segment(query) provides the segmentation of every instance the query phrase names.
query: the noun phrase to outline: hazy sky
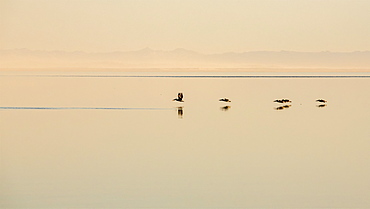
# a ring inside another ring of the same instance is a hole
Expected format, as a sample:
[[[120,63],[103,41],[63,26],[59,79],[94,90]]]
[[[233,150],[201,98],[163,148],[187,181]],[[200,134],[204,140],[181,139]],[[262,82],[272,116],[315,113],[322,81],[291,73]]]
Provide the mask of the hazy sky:
[[[0,49],[8,49],[25,48],[37,50],[61,50],[72,51],[79,50],[89,52],[125,51],[136,50],[146,47],[161,50],[171,50],[177,48],[184,48],[205,53],[237,52],[258,50],[331,51],[345,51],[370,50],[370,0],[0,0]]]

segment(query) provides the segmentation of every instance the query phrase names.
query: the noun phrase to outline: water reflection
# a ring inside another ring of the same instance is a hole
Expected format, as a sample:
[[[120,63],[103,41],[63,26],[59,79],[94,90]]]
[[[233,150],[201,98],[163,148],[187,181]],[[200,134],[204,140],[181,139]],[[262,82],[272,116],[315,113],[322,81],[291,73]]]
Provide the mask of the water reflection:
[[[177,107],[177,110],[178,118],[182,119],[183,117],[184,112],[183,111],[183,107]]]
[[[291,107],[291,105],[285,105],[283,106],[276,107],[273,109],[278,110],[283,110]]]
[[[219,110],[223,111],[227,111],[232,107],[230,106],[224,106],[219,108],[221,109]]]
[[[326,104],[319,104],[321,105],[316,105],[316,107],[321,108],[323,108],[327,106]]]

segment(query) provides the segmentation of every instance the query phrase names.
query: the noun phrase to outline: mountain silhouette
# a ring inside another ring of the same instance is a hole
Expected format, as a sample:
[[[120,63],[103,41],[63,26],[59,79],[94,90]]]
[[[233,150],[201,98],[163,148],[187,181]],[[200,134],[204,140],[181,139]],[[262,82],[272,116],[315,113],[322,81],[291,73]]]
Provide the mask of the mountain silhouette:
[[[298,69],[313,69],[328,70],[333,69],[369,71],[370,67],[370,51],[342,52],[306,52],[284,51],[256,51],[237,53],[233,52],[214,54],[204,54],[181,48],[167,51],[161,50],[154,50],[149,48],[145,48],[140,50],[123,52],[119,51],[103,53],[91,53],[79,51],[68,52],[64,51],[49,51],[22,49],[8,50],[0,50],[0,69],[29,68],[238,68],[261,69],[279,69],[283,68],[287,69],[291,68]]]

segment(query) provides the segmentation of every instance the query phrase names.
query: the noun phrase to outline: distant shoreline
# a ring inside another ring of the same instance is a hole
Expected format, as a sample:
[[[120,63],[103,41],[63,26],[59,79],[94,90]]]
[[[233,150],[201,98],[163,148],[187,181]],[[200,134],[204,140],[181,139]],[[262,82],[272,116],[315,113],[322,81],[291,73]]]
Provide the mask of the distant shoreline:
[[[343,72],[347,71],[370,72],[370,51],[340,52],[306,52],[284,51],[253,51],[237,53],[232,52],[217,54],[204,54],[184,49],[177,49],[170,51],[144,49],[136,51],[103,53],[70,52],[62,51],[42,51],[23,49],[16,50],[0,50],[0,70],[4,72],[4,69],[13,70],[19,69],[28,70],[43,70],[48,69],[68,71],[80,70],[89,71],[99,71],[103,70],[128,72],[126,71],[158,71],[162,72],[173,71],[183,71],[192,72],[201,71],[220,72],[224,71],[243,72],[274,72],[278,71],[289,72],[297,71],[302,72]]]
[[[245,72],[252,73],[266,73],[270,72],[277,73],[293,72],[300,73],[316,73],[320,72],[325,73],[353,73],[357,72],[359,73],[364,72],[362,73],[370,72],[370,68],[293,68],[295,67],[289,68],[209,68],[205,67],[193,68],[173,68],[169,67],[163,68],[104,68],[64,68],[47,67],[43,68],[0,68],[0,72],[77,72],[123,72],[157,72],[161,73],[170,72],[223,72],[228,73],[226,72],[235,73],[239,72],[241,73]]]

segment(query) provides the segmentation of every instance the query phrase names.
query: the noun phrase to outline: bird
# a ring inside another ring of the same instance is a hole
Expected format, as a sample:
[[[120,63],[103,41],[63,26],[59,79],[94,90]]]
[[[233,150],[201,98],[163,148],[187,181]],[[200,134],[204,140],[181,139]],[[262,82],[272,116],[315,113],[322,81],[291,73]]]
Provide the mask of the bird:
[[[173,100],[173,101],[184,102],[182,99],[183,99],[183,93],[178,93],[178,97],[174,99]]]
[[[278,99],[276,100],[274,100],[274,102],[281,103],[291,103],[291,100],[287,99],[280,99],[282,100]]]
[[[223,99],[219,99],[219,101],[228,102],[232,102],[227,98],[221,98]]]
[[[326,103],[327,101],[323,99],[317,99],[316,102],[319,102]]]
[[[274,102],[280,103],[284,103],[283,102],[282,100],[274,100]]]

